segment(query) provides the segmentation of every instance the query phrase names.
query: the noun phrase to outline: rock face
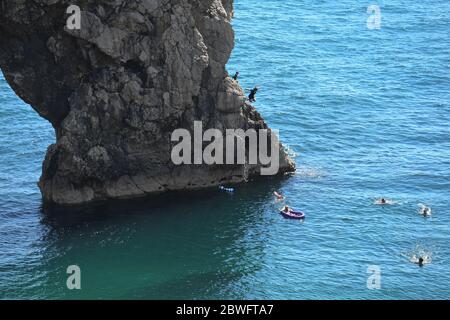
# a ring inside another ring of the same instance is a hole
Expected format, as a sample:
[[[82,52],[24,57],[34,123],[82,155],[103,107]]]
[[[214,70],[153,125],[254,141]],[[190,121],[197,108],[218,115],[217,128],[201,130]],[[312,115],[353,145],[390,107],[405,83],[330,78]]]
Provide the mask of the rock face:
[[[66,25],[67,9],[75,1],[55,0],[0,0],[0,65],[6,79],[17,94],[53,125],[56,133],[56,142],[48,148],[39,185],[45,201],[61,204],[74,204],[111,198],[133,197],[162,191],[199,188],[244,180],[243,165],[174,165],[171,160],[171,133],[178,128],[193,130],[194,120],[202,121],[204,128],[230,129],[267,128],[265,122],[253,107],[245,100],[244,93],[239,84],[228,76],[225,67],[234,45],[234,35],[230,22],[233,12],[232,0],[108,0],[90,1],[80,0],[75,3],[81,8],[81,30],[69,30]],[[280,154],[280,173],[294,170],[294,165],[281,147]],[[260,165],[249,167],[250,175],[258,174]]]

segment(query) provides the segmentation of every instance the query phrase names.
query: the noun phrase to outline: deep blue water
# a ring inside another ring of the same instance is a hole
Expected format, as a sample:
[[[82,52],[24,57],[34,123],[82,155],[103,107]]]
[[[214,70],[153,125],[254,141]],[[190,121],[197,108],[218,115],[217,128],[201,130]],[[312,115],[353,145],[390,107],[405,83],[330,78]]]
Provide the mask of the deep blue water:
[[[233,196],[214,190],[84,208],[80,210],[43,210],[37,183],[46,147],[55,140],[52,128],[14,94],[1,77],[0,84],[0,298],[153,298],[350,299],[423,299],[450,298],[450,3],[445,0],[365,2],[357,1],[235,0],[236,46],[228,67],[230,74],[239,69],[243,87],[261,86],[255,105],[271,126],[280,130],[281,138],[296,156],[298,172],[291,177],[256,181],[239,187]],[[305,223],[285,220],[277,214],[272,194],[275,189],[288,196],[288,204],[307,212]],[[66,267],[73,263],[82,269],[82,290],[72,292],[66,288]],[[377,4],[382,8],[381,30],[369,30],[366,25],[368,4]],[[366,285],[370,264],[381,268],[381,290],[369,290]],[[408,260],[422,251],[432,256],[432,262],[420,268]],[[417,214],[419,202],[432,207],[433,217],[427,219]],[[385,207],[373,205],[374,200],[382,196],[395,200],[397,205]]]

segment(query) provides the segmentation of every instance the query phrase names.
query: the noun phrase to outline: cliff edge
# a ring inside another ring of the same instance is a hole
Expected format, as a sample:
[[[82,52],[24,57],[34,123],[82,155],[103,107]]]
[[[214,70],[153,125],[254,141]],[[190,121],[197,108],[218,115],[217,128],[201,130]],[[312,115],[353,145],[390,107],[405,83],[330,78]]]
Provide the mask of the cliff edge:
[[[171,159],[171,151],[175,143],[170,138],[174,130],[184,128],[192,132],[194,128],[194,121],[201,121],[204,128],[231,129],[267,128],[265,122],[252,105],[245,101],[245,95],[239,84],[228,76],[225,67],[234,45],[234,35],[230,22],[233,12],[232,0],[111,0],[89,1],[41,0],[0,0],[0,66],[6,79],[16,94],[29,104],[44,118],[51,122],[56,132],[56,143],[48,147],[39,184],[44,200],[60,204],[75,204],[104,199],[134,197],[156,192],[200,188],[245,180],[247,174],[254,175],[259,173],[260,165],[175,165]],[[75,3],[81,10],[81,28],[70,29],[67,25],[68,8]],[[294,165],[281,146],[280,153],[280,173],[294,170]]]

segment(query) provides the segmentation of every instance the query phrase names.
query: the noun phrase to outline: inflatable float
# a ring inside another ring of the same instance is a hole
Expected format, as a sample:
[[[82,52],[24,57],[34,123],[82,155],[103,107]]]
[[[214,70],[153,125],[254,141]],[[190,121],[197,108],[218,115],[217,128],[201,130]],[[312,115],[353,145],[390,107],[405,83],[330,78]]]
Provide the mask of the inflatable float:
[[[280,210],[280,213],[284,218],[289,219],[295,219],[300,220],[305,219],[305,213],[304,213],[300,211],[299,212],[293,211],[288,211]]]

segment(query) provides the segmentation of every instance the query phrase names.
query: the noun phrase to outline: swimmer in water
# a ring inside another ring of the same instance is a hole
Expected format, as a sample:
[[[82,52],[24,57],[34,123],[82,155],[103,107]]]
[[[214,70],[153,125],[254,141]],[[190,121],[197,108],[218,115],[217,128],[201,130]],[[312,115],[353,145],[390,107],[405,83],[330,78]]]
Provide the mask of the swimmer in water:
[[[424,263],[424,260],[421,256],[418,261],[418,265],[421,267],[422,267]]]
[[[276,191],[273,193],[276,198],[277,201],[280,201],[285,199],[285,197],[277,192]]]
[[[426,264],[430,263],[431,262],[431,258],[427,255],[421,256],[420,255],[418,259],[416,255],[413,255],[411,259],[409,260],[413,263],[416,264],[421,267],[422,267]]]
[[[386,198],[382,198],[380,199],[376,201],[375,200],[375,204],[380,205],[392,205],[394,202],[390,200],[384,199]]]
[[[431,208],[425,205],[421,204],[419,204],[420,208],[419,210],[419,214],[424,215],[422,216],[427,217],[431,216],[432,213]]]

